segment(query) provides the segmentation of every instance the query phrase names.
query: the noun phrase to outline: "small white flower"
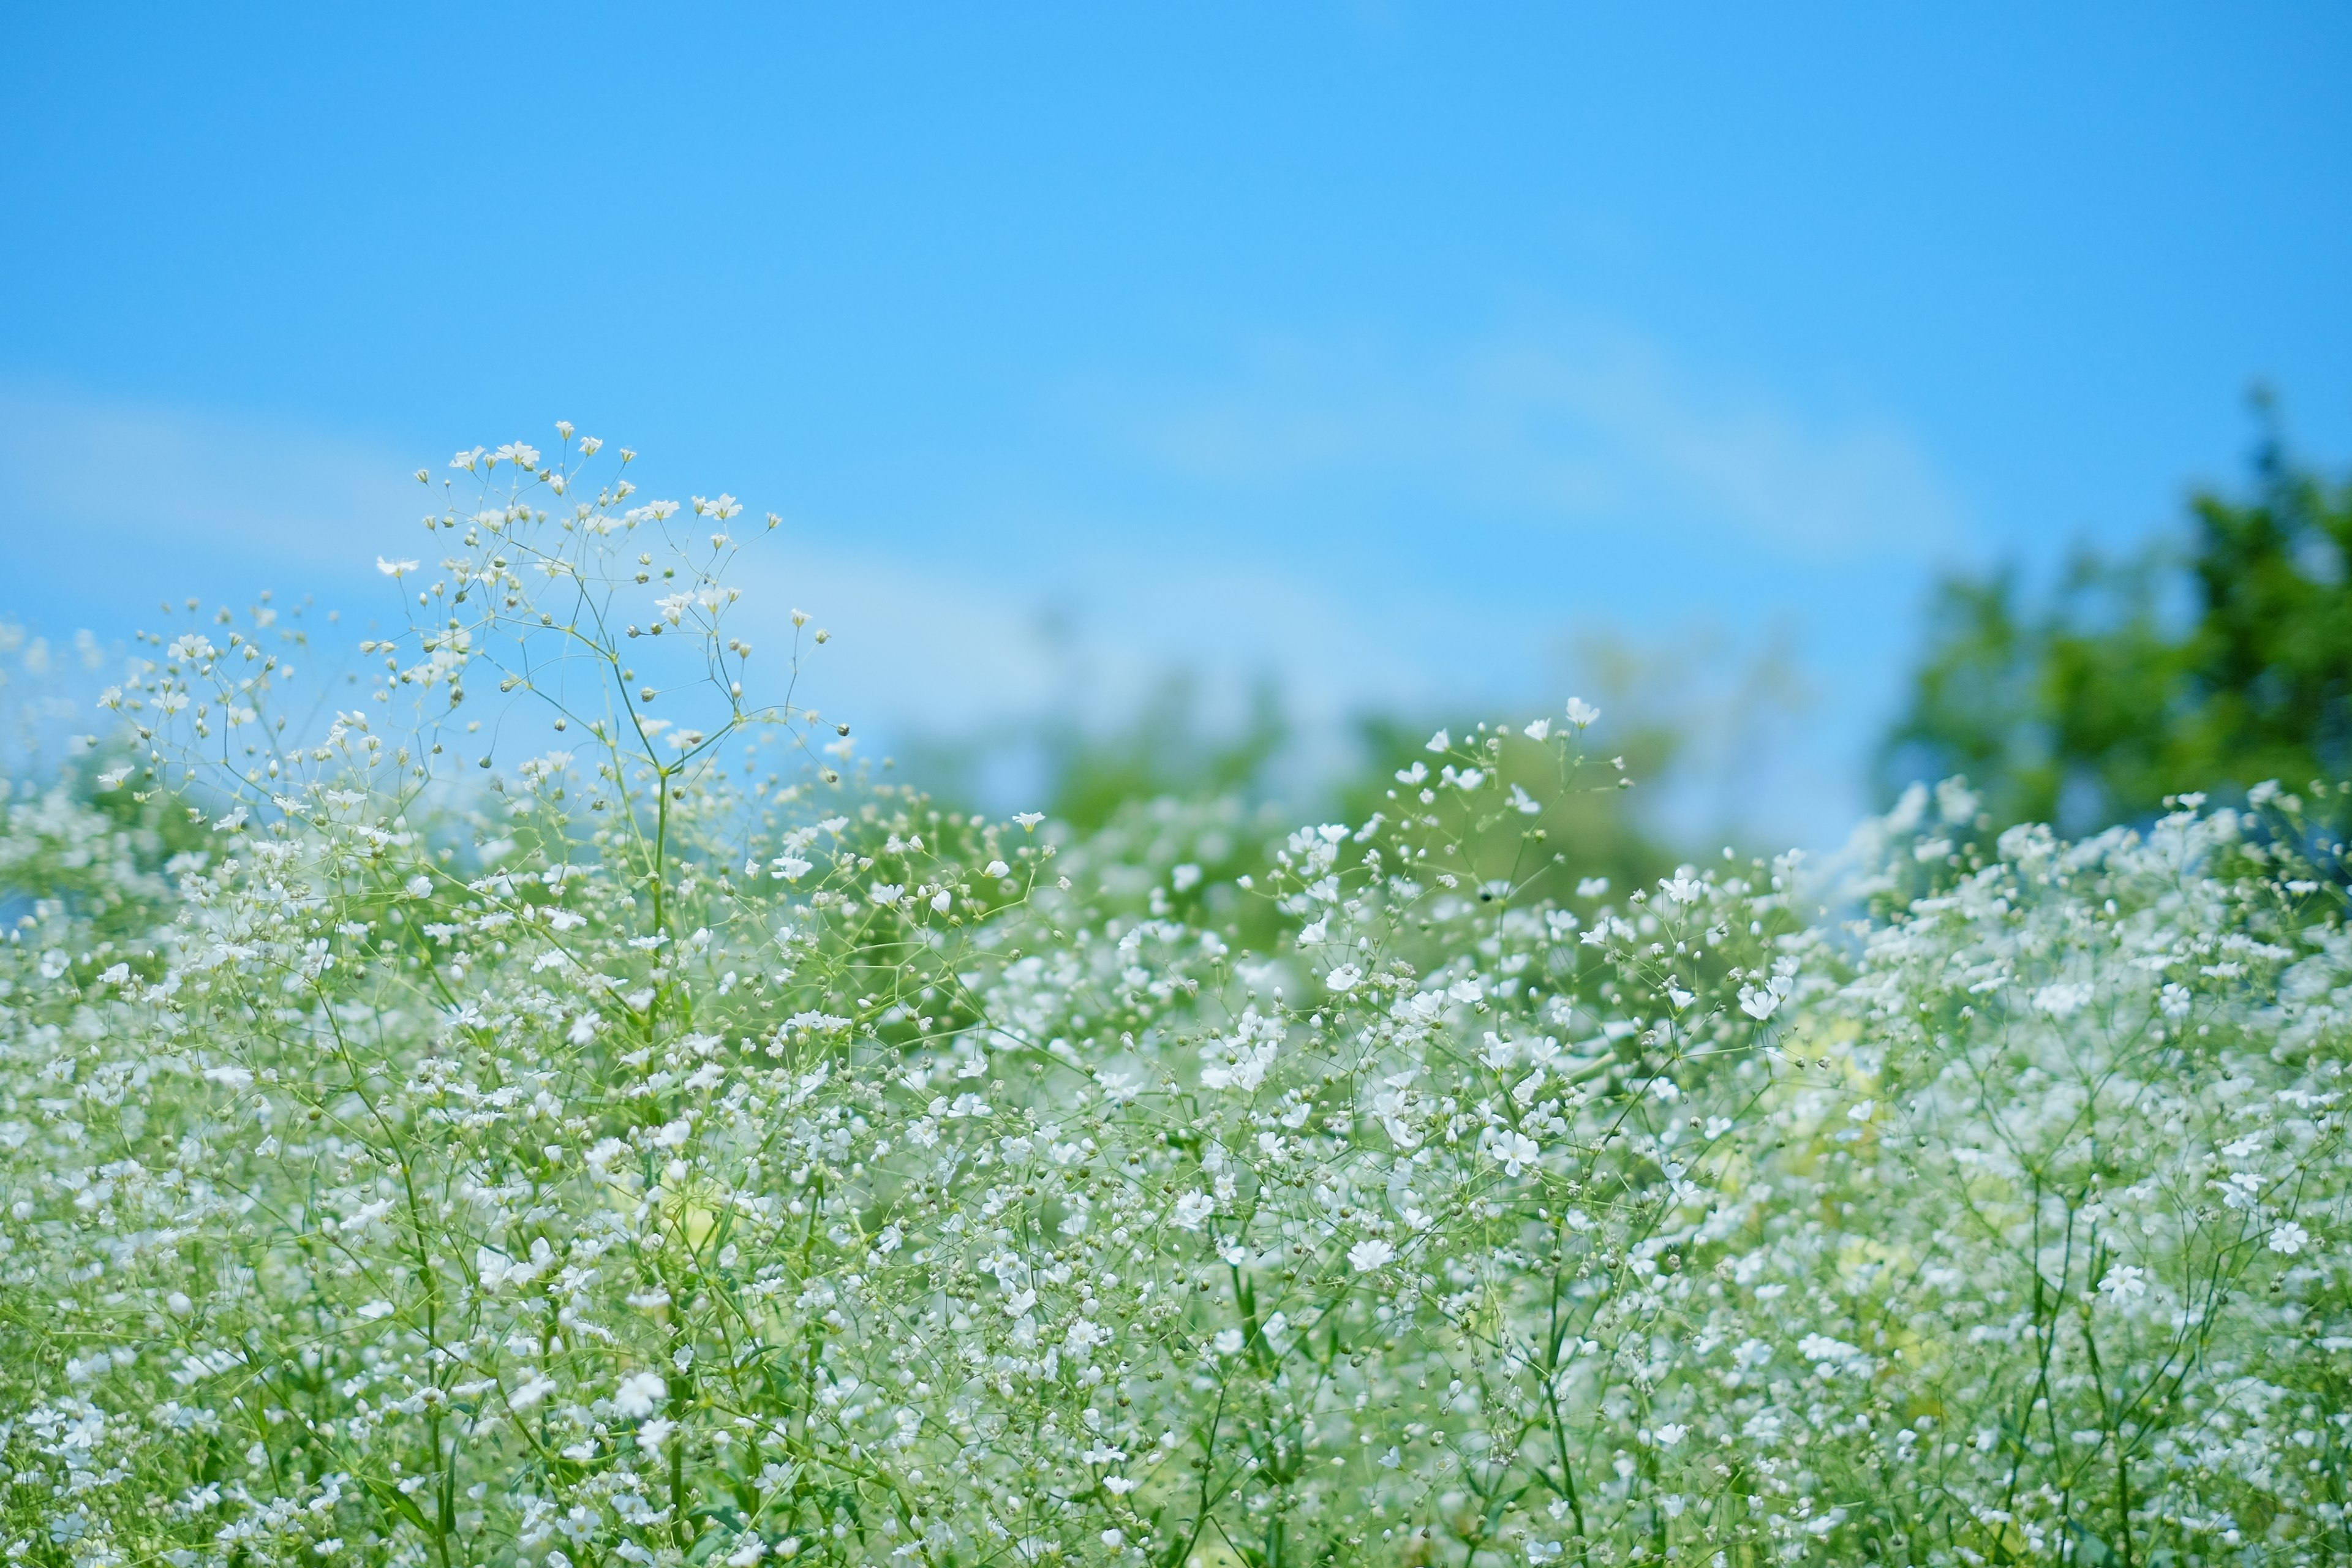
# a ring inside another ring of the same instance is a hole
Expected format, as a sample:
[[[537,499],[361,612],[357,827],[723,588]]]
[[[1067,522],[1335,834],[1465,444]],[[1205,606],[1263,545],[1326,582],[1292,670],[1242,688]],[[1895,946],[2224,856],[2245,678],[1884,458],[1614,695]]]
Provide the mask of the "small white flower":
[[[1426,744],[1425,749],[1432,752],[1442,753],[1448,750],[1451,744],[1449,731],[1442,728],[1436,731]]]
[[[1571,697],[1567,702],[1565,711],[1568,721],[1580,730],[1589,727],[1601,717],[1601,710],[1591,706],[1580,698]]]
[[[1505,1167],[1507,1174],[1517,1177],[1540,1159],[1541,1150],[1536,1141],[1523,1132],[1503,1131],[1495,1136],[1490,1146],[1490,1152],[1496,1162]]]
[[[1170,1215],[1171,1222],[1181,1229],[1198,1231],[1214,1211],[1214,1201],[1202,1192],[1193,1192],[1180,1196]]]
[[[1244,1337],[1240,1329],[1228,1328],[1216,1334],[1212,1342],[1213,1350],[1221,1356],[1230,1356],[1237,1353],[1243,1348]]]
[[[1380,1238],[1367,1238],[1357,1243],[1349,1251],[1348,1258],[1352,1268],[1360,1273],[1370,1273],[1383,1268],[1396,1257],[1395,1247],[1387,1241]]]
[[[667,1383],[661,1374],[649,1371],[635,1373],[622,1381],[613,1398],[614,1409],[625,1417],[635,1419],[649,1415],[667,1395]]]
[[[1334,992],[1344,993],[1352,989],[1360,983],[1363,977],[1361,970],[1354,964],[1342,964],[1330,971],[1326,977],[1327,985]]]
[[[1010,868],[1006,862],[1000,858],[992,860],[984,869],[984,875],[992,879],[1002,879],[1009,874]]]
[[[377,569],[383,574],[396,578],[419,568],[419,562],[414,559],[394,561],[380,556],[376,560]]]
[[[2291,1256],[2300,1253],[2311,1239],[2308,1232],[2297,1223],[2287,1220],[2271,1230],[2268,1238],[2268,1247],[2272,1251]]]
[[[1034,826],[1044,819],[1044,814],[1039,812],[1015,813],[1013,819],[1025,830],[1034,830]]]
[[[1549,736],[1551,726],[1549,719],[1539,719],[1528,722],[1523,728],[1523,733],[1528,740],[1539,742],[1546,740]]]
[[[2038,991],[2033,999],[2033,1005],[2039,1010],[2054,1018],[2063,1019],[2072,1016],[2091,1000],[2094,993],[2090,984],[2076,982],[2051,984]]]
[[[2110,1268],[2099,1285],[2099,1289],[2116,1303],[2146,1295],[2146,1271],[2137,1266],[2119,1265]]]

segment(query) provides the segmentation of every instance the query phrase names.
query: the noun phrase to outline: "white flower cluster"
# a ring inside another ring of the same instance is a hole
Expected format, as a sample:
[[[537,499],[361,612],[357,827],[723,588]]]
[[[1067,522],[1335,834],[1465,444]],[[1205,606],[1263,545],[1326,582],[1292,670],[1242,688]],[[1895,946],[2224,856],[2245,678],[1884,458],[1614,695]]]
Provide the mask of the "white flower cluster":
[[[451,548],[374,689],[434,705],[417,728],[349,710],[310,744],[276,723],[261,626],[182,635],[117,693],[144,765],[87,807],[54,794],[10,805],[0,869],[23,910],[0,953],[0,1553],[37,1564],[488,1563],[1191,1564],[2344,1561],[2352,1458],[2352,1176],[2344,1142],[2352,969],[2340,880],[2289,796],[2069,846],[2030,827],[1986,842],[1964,789],[1916,795],[1875,828],[1867,919],[1832,926],[1802,899],[1796,859],[1694,867],[1615,901],[1595,882],[1565,909],[1457,870],[1480,835],[1542,840],[1496,780],[1506,731],[1436,737],[1382,817],[1275,836],[1269,870],[1234,870],[1257,822],[1233,806],[1139,805],[1091,839],[948,812],[888,785],[839,779],[846,733],[798,709],[744,707],[725,532],[671,531],[680,510],[589,479],[570,430],[556,461],[521,444],[459,455],[485,496],[427,520]],[[571,732],[568,750],[470,774],[464,692],[490,680]],[[1508,732],[1575,767],[1590,707]],[[754,739],[804,752],[793,782],[763,770]],[[174,785],[171,760],[201,746],[210,771]]]

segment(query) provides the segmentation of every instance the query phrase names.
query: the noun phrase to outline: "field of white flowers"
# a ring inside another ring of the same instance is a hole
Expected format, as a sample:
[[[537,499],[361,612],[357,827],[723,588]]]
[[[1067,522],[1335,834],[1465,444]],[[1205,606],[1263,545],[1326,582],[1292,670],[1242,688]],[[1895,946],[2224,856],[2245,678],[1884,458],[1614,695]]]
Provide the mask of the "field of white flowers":
[[[1960,784],[1906,798],[1842,886],[1729,855],[1643,889],[1588,885],[1562,908],[1524,891],[1551,856],[1498,764],[1549,754],[1563,790],[1614,782],[1583,757],[1590,709],[1438,737],[1370,820],[1302,826],[1252,876],[1234,868],[1251,822],[1223,808],[1141,803],[1097,837],[948,811],[853,767],[840,727],[793,704],[794,650],[752,650],[734,627],[732,500],[648,503],[568,429],[561,449],[463,453],[424,563],[385,560],[414,621],[367,658],[361,709],[303,721],[295,633],[267,612],[154,635],[143,670],[109,696],[127,747],[89,794],[15,792],[0,850],[12,923],[0,953],[0,1558],[33,1565],[828,1563],[848,1568],[1844,1563],[2309,1563],[2352,1562],[2352,1171],[2345,1146],[2352,946],[2311,784],[2072,845],[2032,826],[1990,836]],[[1508,876],[1466,868],[1498,841],[1520,856]]]

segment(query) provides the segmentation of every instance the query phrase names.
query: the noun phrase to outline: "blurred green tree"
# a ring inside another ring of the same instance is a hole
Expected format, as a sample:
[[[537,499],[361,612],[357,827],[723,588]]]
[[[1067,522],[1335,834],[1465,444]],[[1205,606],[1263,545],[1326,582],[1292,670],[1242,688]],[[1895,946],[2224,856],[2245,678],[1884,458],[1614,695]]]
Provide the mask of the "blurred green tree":
[[[2014,569],[1945,578],[1935,592],[1926,655],[1914,676],[1908,708],[1885,738],[1878,761],[1879,780],[1890,795],[1909,781],[1965,774],[1998,825],[2041,819],[2074,834],[2154,815],[2168,796],[2194,790],[2235,796],[2266,778],[2294,789],[2352,767],[2352,474],[2336,480],[2294,458],[2267,397],[2256,396],[2262,429],[2246,492],[2237,497],[2204,489],[2190,495],[2188,535],[2162,537],[2125,559],[2079,552],[2054,594],[2038,605],[2026,600]]]
[[[1516,737],[1507,739],[1496,760],[1492,788],[1499,795],[1517,786],[1535,809],[1507,815],[1457,846],[1450,865],[1475,884],[1508,882],[1521,898],[1569,902],[1580,884],[1601,881],[1622,892],[1647,886],[1673,871],[1678,857],[1642,821],[1628,786],[1636,777],[1646,782],[1667,771],[1683,746],[1683,735],[1664,721],[1650,718],[1594,733],[1585,766],[1564,774],[1550,749]],[[1415,763],[1426,762],[1426,743],[1435,724],[1387,715],[1361,717],[1356,726],[1363,764],[1336,783],[1339,815],[1349,823],[1361,823],[1379,811],[1391,820],[1419,816],[1418,788],[1404,779]],[[1436,848],[1448,835],[1435,830],[1408,836],[1408,841]],[[1451,731],[1466,737],[1487,727],[1458,721]]]

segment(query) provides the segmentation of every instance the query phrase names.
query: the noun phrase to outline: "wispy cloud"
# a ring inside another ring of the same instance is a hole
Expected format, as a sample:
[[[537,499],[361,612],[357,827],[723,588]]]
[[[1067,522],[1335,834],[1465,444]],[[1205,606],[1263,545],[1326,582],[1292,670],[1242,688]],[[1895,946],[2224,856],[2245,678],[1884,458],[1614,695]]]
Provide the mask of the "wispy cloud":
[[[1223,378],[1202,378],[1184,389],[1089,387],[1085,399],[1111,437],[1183,481],[1232,490],[1395,485],[1466,513],[1569,531],[1653,529],[1687,536],[1731,536],[1750,546],[1799,557],[1931,559],[1964,531],[1967,509],[1916,437],[1888,415],[1822,416],[1736,377],[1693,367],[1640,334],[1620,328],[1544,324],[1492,332],[1442,347],[1409,349],[1367,341],[1288,339],[1262,343]]]
[[[211,567],[236,565],[268,571],[286,584],[294,577],[341,576],[364,565],[363,546],[383,543],[401,521],[413,528],[425,508],[411,478],[415,459],[384,446],[249,416],[92,398],[58,388],[0,383],[0,500],[14,548],[50,542],[83,552],[89,563],[138,574],[194,556]]]

